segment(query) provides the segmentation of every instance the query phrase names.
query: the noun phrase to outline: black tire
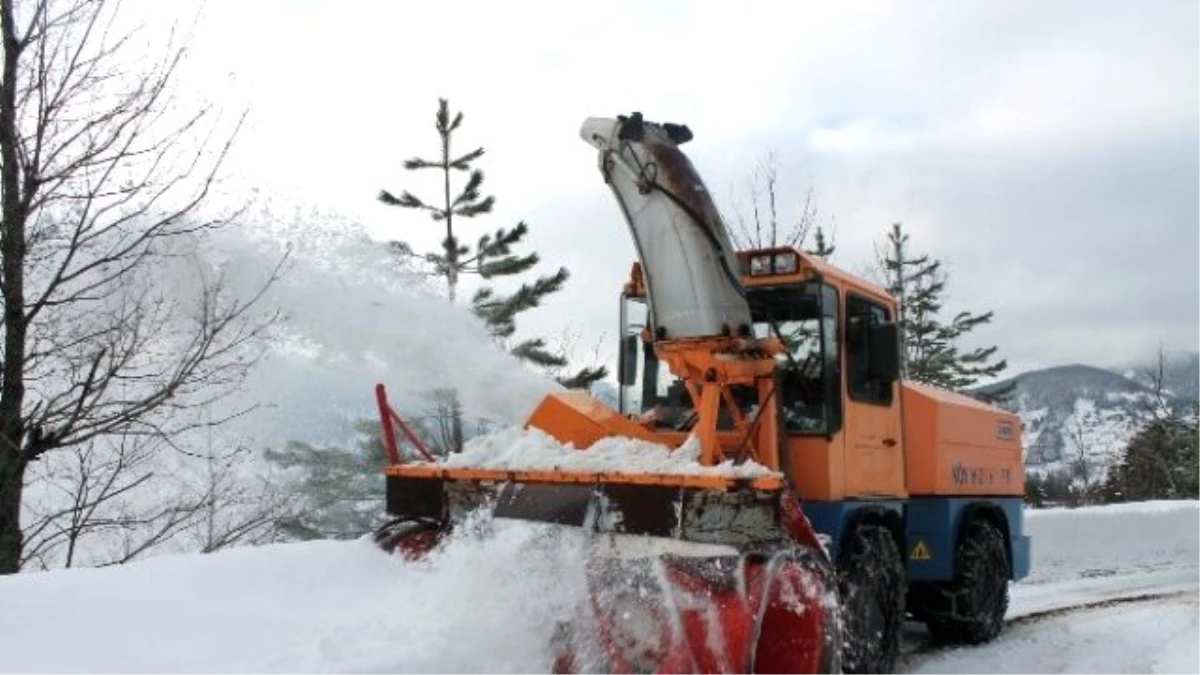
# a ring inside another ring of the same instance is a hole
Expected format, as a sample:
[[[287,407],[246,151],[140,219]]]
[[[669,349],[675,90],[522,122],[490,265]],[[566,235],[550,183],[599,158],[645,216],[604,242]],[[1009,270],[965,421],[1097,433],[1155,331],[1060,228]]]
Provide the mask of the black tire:
[[[904,562],[890,531],[881,525],[860,525],[848,538],[844,549],[839,557],[838,569],[842,616],[844,628],[842,662],[843,671],[847,673],[891,673],[898,657],[905,610],[906,591]]]
[[[963,534],[956,552],[956,568],[954,580],[942,586],[941,590],[949,598],[949,613],[930,617],[926,623],[934,642],[941,644],[979,644],[991,641],[1001,632],[1008,607],[1010,567],[1003,533],[993,524],[983,519],[976,519],[969,524]]]
[[[441,521],[425,518],[408,518],[402,517],[390,520],[376,530],[373,535],[374,543],[384,551],[390,554],[395,553],[397,548],[406,540],[423,535],[432,541],[436,537],[436,533],[444,528]]]

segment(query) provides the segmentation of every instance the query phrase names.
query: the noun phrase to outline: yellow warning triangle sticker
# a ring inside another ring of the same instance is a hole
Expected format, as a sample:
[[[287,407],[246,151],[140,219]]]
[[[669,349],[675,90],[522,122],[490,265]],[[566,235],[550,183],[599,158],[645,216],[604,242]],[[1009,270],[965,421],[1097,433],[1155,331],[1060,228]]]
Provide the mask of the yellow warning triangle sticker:
[[[916,544],[912,549],[910,555],[910,559],[914,560],[923,561],[930,560],[932,556],[929,549],[923,540],[918,540]]]

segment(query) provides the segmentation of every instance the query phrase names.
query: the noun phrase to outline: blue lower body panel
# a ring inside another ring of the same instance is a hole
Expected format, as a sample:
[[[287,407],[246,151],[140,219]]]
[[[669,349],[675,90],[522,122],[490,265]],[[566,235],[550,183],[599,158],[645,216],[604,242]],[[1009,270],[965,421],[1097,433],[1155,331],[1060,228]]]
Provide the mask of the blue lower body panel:
[[[954,574],[954,561],[959,535],[966,520],[981,508],[1000,512],[1006,525],[1009,542],[1011,579],[1018,580],[1028,575],[1030,566],[1030,540],[1024,530],[1023,500],[1018,497],[917,497],[908,499],[906,507],[906,527],[908,576],[911,581],[942,581],[952,579]]]
[[[832,538],[831,555],[836,560],[840,553],[843,536],[851,527],[864,508],[896,517],[903,525],[905,547],[902,553],[906,561],[909,581],[945,581],[953,578],[955,553],[962,526],[977,510],[986,509],[1004,520],[1007,529],[1012,579],[1018,580],[1028,575],[1030,567],[1030,538],[1025,534],[1022,499],[1018,497],[916,497],[905,500],[822,502],[802,502],[803,511],[817,531]]]
[[[849,530],[861,510],[866,509],[891,513],[902,519],[905,505],[904,500],[849,500],[851,501],[833,502],[809,501],[802,502],[802,510],[817,532],[829,536],[832,540],[830,554],[835,561],[839,558],[843,534]]]

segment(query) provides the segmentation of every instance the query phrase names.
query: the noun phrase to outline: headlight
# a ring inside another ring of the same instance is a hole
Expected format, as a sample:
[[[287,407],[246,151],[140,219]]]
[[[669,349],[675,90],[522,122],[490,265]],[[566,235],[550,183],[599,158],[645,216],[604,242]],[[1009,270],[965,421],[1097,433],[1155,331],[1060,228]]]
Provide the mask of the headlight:
[[[769,254],[755,255],[750,258],[750,276],[756,276],[766,275],[771,273],[771,262],[772,256]]]
[[[789,274],[797,272],[798,259],[795,253],[790,252],[788,253],[782,253],[774,255],[774,274]]]

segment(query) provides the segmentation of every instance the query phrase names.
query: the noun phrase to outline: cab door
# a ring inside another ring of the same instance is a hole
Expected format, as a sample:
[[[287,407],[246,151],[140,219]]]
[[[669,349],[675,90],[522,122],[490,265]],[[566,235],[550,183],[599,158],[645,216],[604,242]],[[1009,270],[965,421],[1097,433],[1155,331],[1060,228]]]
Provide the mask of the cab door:
[[[846,377],[844,470],[846,498],[901,497],[905,495],[904,472],[904,456],[898,379],[894,374],[881,376],[881,371],[895,370],[894,365],[899,357],[891,314],[888,307],[877,301],[851,291],[845,295],[845,331]]]

